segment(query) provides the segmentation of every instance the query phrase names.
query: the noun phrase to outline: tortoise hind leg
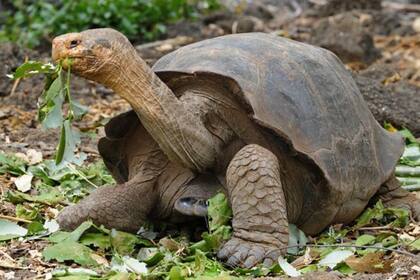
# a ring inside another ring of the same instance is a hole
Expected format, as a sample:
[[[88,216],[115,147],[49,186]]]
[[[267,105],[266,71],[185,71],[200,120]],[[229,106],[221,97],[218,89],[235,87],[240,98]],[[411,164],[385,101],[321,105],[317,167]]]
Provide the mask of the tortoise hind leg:
[[[278,160],[274,154],[258,145],[247,145],[236,154],[230,163],[227,172],[227,188],[233,212],[233,237],[218,251],[218,257],[227,261],[228,265],[234,266],[251,267],[261,262],[268,266],[272,265],[285,250],[281,248],[288,245],[288,224],[285,197],[282,188]]]
[[[384,204],[384,206],[389,207],[403,208],[408,210],[416,221],[420,221],[420,201],[415,194],[401,188],[401,185],[394,175],[382,185],[377,194]]]

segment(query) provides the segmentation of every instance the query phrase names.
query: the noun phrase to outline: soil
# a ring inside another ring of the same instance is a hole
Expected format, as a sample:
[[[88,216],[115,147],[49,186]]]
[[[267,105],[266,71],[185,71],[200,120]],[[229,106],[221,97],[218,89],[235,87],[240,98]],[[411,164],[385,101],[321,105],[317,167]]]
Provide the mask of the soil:
[[[255,2],[240,13],[232,11],[219,12],[195,22],[180,22],[169,26],[165,40],[142,45],[137,47],[138,52],[149,64],[153,64],[159,57],[183,45],[196,41],[235,32],[249,32],[256,31],[271,32],[328,48],[337,54],[347,65],[375,117],[380,123],[389,122],[398,127],[407,127],[420,138],[420,35],[413,30],[412,23],[420,14],[382,9],[377,7],[379,1],[331,1],[331,6],[321,8],[298,1],[300,10],[281,1],[264,0]],[[0,151],[11,152],[23,152],[30,148],[42,151],[44,157],[52,157],[58,140],[59,131],[42,129],[36,119],[37,100],[43,88],[43,78],[37,77],[14,82],[5,76],[27,59],[49,61],[50,54],[41,50],[27,50],[10,43],[0,43],[0,118]],[[98,157],[96,143],[103,133],[101,125],[111,117],[129,109],[128,104],[103,87],[76,77],[71,81],[73,97],[91,108],[89,113],[78,126],[85,132],[95,132],[96,136],[83,135],[83,150],[88,154],[90,159]],[[351,279],[395,279],[393,275],[407,279],[418,279],[418,273],[413,270],[412,260],[398,257],[393,272],[386,274],[358,274]],[[27,254],[42,243],[38,241],[24,244],[12,244],[16,249],[15,254]],[[308,274],[305,279],[347,279],[341,275],[329,273]],[[26,279],[30,277],[27,270],[16,270],[15,279]],[[35,256],[33,265],[40,267],[48,267],[52,265],[43,263],[39,256]],[[3,205],[1,210],[2,214],[8,214],[7,205]],[[348,2],[359,2],[356,8]],[[7,185],[0,176],[0,184]]]

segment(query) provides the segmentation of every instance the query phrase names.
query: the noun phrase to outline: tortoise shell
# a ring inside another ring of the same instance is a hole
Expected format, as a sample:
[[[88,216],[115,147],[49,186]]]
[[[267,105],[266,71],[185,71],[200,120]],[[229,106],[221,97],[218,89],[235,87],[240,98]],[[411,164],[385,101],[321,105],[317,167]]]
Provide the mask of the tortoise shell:
[[[206,40],[183,47],[163,57],[155,63],[153,69],[161,79],[171,87],[175,88],[184,75],[214,75],[226,79],[226,85],[231,87],[231,93],[237,97],[250,112],[250,116],[260,125],[271,130],[283,141],[290,143],[293,149],[309,158],[319,169],[328,182],[326,190],[334,201],[327,201],[330,205],[323,205],[326,209],[319,215],[324,216],[326,211],[336,212],[340,206],[344,218],[341,222],[347,222],[355,215],[345,215],[347,211],[354,211],[354,204],[346,204],[347,201],[359,201],[358,209],[362,209],[382,184],[391,176],[404,147],[401,135],[384,130],[377,122],[369,110],[350,74],[334,54],[324,49],[269,34],[257,33],[243,33]],[[129,131],[140,130],[146,134],[138,139],[139,143],[149,137],[133,111],[112,119],[106,127],[107,138],[103,138],[99,144],[99,150],[112,174],[120,183],[129,179],[127,163],[129,156],[124,150]]]
[[[259,33],[242,33],[215,38],[188,45],[166,55],[156,62],[153,69],[160,78],[172,88],[185,75],[202,75],[215,74],[224,78],[235,85],[231,91],[250,111],[252,118],[260,125],[271,130],[282,139],[290,143],[296,151],[308,157],[318,166],[329,183],[329,191],[333,193],[337,204],[342,204],[349,199],[359,199],[364,206],[382,184],[392,175],[396,164],[403,151],[403,140],[399,134],[386,131],[375,120],[350,74],[336,56],[328,50],[269,34]]]

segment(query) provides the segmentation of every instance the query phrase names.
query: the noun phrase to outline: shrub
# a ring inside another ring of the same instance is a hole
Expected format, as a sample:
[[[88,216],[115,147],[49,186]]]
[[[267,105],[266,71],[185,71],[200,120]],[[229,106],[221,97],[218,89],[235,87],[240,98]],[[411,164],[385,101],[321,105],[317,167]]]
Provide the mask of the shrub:
[[[218,0],[90,0],[49,0],[37,1],[14,0],[5,2],[7,11],[1,16],[0,40],[13,41],[25,46],[32,47],[38,46],[43,39],[48,39],[59,34],[97,27],[112,27],[122,32],[130,38],[140,41],[152,40],[165,31],[165,24],[181,19],[196,17],[200,14],[218,7]]]

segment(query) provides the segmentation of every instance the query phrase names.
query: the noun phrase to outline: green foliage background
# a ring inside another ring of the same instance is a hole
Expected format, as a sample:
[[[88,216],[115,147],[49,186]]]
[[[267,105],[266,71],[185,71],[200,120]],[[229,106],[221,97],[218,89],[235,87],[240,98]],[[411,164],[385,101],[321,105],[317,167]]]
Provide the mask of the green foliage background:
[[[14,0],[5,2],[0,19],[0,41],[12,41],[28,47],[39,46],[43,39],[49,39],[54,36],[64,33],[99,27],[111,27],[119,30],[131,39],[142,41],[152,40],[164,32],[166,24],[182,19],[190,19],[219,7],[218,0],[77,0],[45,0],[39,1]]]

